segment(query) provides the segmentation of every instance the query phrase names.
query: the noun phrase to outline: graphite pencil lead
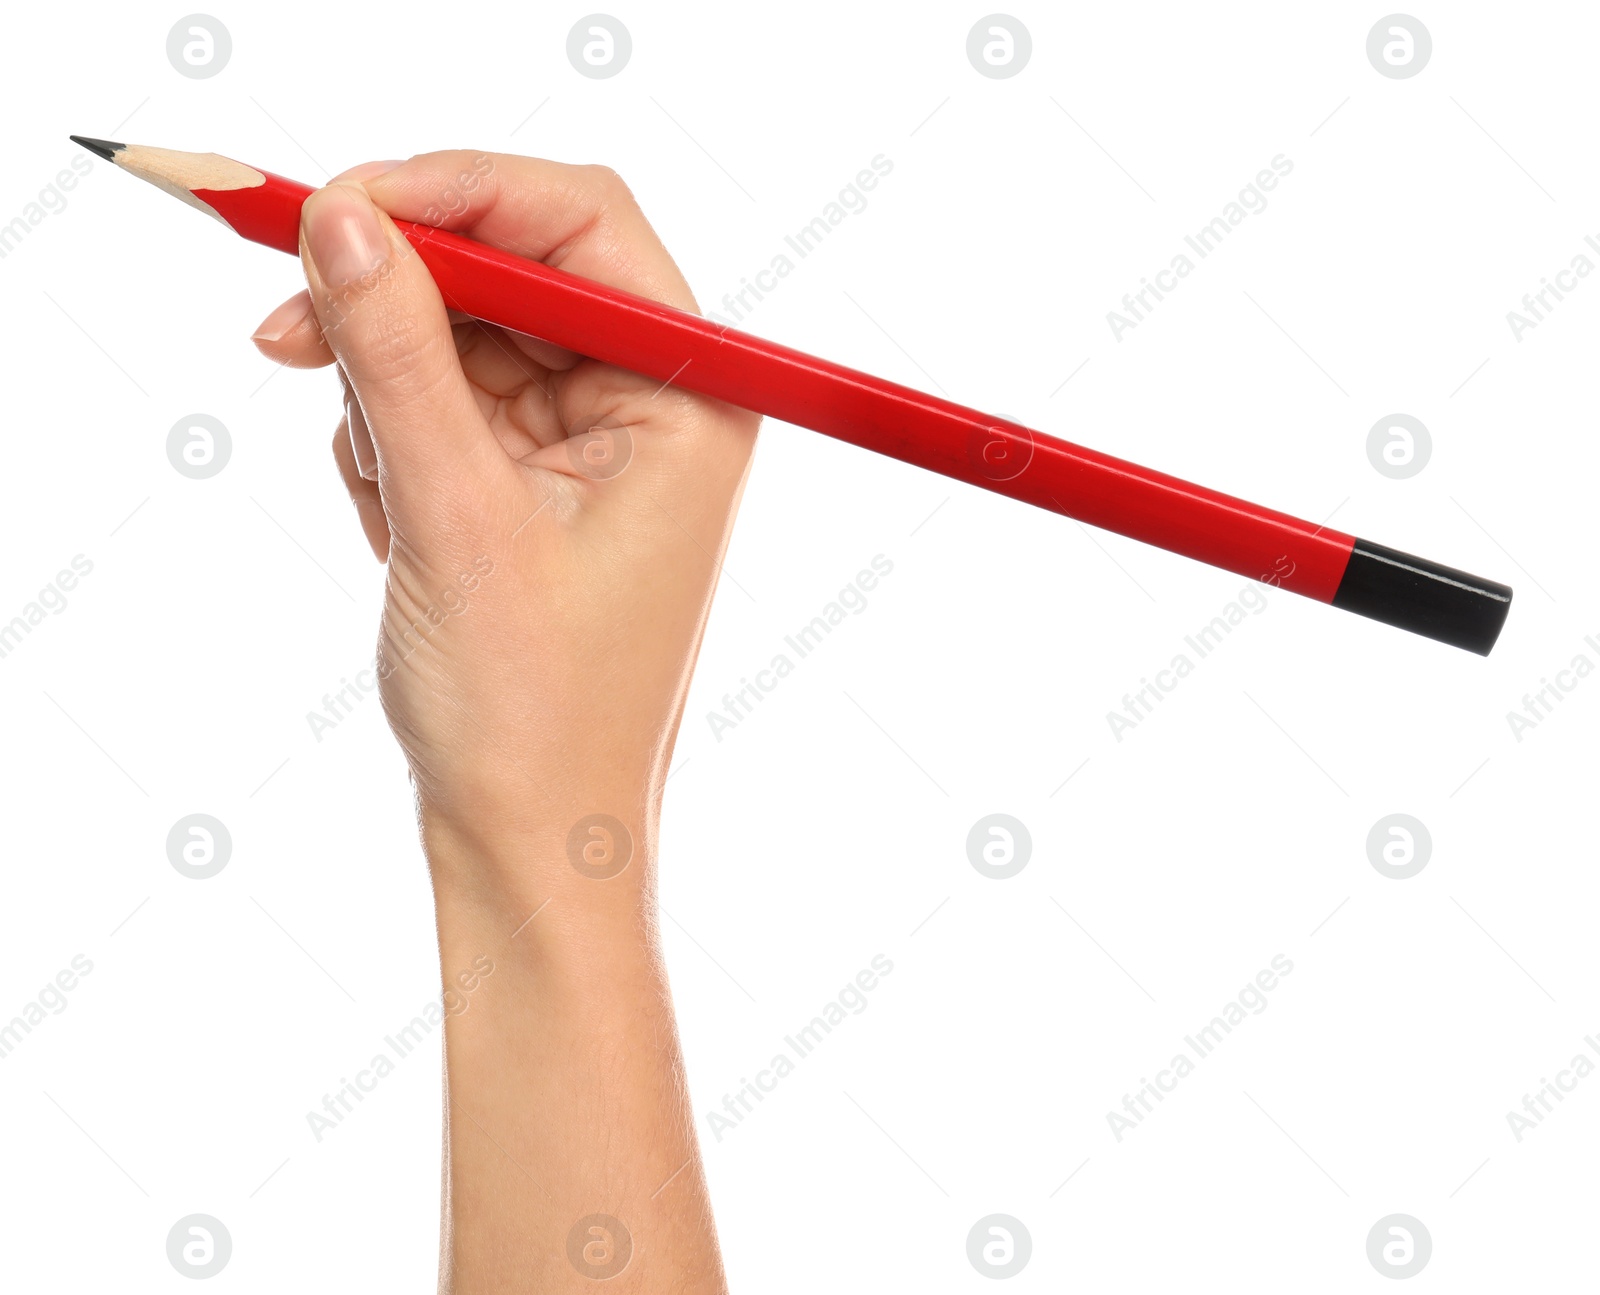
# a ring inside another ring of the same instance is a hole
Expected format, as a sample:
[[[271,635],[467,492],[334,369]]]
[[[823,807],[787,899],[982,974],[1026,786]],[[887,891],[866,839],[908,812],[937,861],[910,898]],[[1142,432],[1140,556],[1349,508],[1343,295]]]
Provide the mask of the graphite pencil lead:
[[[89,150],[105,160],[114,161],[114,154],[127,148],[126,144],[85,137],[73,135],[69,136],[72,141]]]

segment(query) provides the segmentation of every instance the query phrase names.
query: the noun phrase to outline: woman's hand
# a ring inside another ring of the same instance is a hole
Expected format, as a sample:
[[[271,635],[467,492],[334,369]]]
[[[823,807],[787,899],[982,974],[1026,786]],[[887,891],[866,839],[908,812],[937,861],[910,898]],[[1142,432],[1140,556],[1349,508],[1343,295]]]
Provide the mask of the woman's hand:
[[[759,420],[747,412],[474,320],[452,323],[425,266],[383,213],[452,230],[505,250],[689,310],[698,309],[683,277],[615,172],[511,156],[448,152],[357,168],[307,200],[301,248],[309,287],[269,316],[255,339],[267,356],[295,366],[340,365],[346,411],[334,438],[334,454],[375,554],[388,560],[388,586],[378,653],[383,702],[412,768],[425,826],[472,839],[486,832],[509,844],[580,803],[625,821],[659,792]],[[603,804],[610,793],[643,795],[637,807]]]
[[[446,1018],[446,1150],[441,1290],[474,1292],[586,1290],[715,1292],[724,1286],[653,912],[655,827],[664,775],[759,421],[755,415],[473,320],[451,320],[423,263],[385,214],[451,229],[497,247],[693,311],[688,287],[620,179],[611,170],[456,151],[358,168],[308,198],[302,213],[302,257],[309,288],[272,313],[255,338],[268,357],[302,367],[339,364],[346,410],[333,452],[374,552],[389,565],[377,661],[385,710],[410,763],[435,892]]]

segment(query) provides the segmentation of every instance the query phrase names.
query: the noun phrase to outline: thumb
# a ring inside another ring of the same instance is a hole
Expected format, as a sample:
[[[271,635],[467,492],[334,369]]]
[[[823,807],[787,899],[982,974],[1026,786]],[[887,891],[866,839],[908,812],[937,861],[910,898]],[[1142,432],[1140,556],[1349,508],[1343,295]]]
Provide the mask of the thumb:
[[[326,339],[349,380],[369,428],[377,455],[386,504],[405,512],[430,511],[508,461],[479,409],[461,366],[445,306],[433,280],[413,248],[358,184],[334,182],[308,196],[301,214],[301,253],[313,304]]]

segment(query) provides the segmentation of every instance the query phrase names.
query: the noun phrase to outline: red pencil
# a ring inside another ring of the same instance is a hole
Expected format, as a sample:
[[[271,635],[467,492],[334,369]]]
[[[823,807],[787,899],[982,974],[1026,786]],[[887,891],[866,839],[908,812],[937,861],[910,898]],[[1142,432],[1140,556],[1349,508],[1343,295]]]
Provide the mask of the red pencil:
[[[428,226],[396,221],[427,266],[448,305],[474,317],[770,416],[1419,634],[1486,655],[1505,622],[1513,592],[1508,587],[1250,503],[792,349]],[[215,154],[184,153],[72,136],[74,141],[130,172],[191,201],[247,239],[296,255],[301,206],[311,188]]]

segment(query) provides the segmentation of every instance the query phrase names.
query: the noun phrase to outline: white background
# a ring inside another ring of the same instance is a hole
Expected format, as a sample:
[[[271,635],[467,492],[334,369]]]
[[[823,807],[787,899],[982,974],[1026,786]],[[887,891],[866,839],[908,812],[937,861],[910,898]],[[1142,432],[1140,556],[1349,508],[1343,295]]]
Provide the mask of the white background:
[[[1391,1212],[1421,1219],[1434,1243],[1418,1287],[1492,1292],[1590,1283],[1600,1077],[1590,1077],[1519,1143],[1505,1118],[1600,1032],[1594,949],[1593,675],[1518,742],[1505,717],[1600,635],[1593,583],[1595,278],[1517,340],[1505,316],[1600,234],[1594,141],[1600,13],[1581,5],[1431,6],[1432,61],[1410,80],[1379,76],[1364,48],[1383,7],[1348,5],[1021,6],[1034,52],[1014,78],[980,77],[965,54],[981,6],[622,4],[633,59],[614,79],[584,79],[565,57],[578,8],[287,4],[218,7],[234,52],[215,78],[180,77],[164,49],[180,10],[142,4],[13,7],[5,36],[0,224],[24,213],[77,153],[68,131],[231,155],[314,183],[353,163],[456,145],[615,165],[712,311],[880,153],[893,173],[745,322],[752,331],[1516,587],[1509,627],[1487,660],[1277,592],[1119,743],[1106,719],[1241,590],[1241,579],[777,423],[766,424],[687,711],[666,801],[662,885],[667,951],[730,1281],[740,1291],[991,1290],[966,1257],[966,1233],[985,1214],[1014,1215],[1034,1243],[1014,1290],[1142,1291],[1206,1281],[1244,1291],[1386,1289],[1365,1253],[1369,1228]],[[190,1212],[222,1219],[235,1249],[214,1290],[432,1290],[438,1232],[439,1069],[428,1048],[318,1143],[305,1116],[438,993],[429,896],[401,762],[374,698],[317,742],[305,716],[370,660],[381,584],[326,449],[339,409],[332,375],[273,371],[247,339],[299,270],[101,164],[0,260],[8,458],[0,493],[0,623],[20,613],[77,553],[94,569],[0,664],[8,850],[0,955],[0,1021],[19,1011],[79,953],[94,970],[0,1066],[7,1135],[0,1198],[1,1285],[18,1291],[191,1290],[165,1258],[167,1230]],[[879,553],[894,565],[868,603],[720,742],[705,717]],[[1105,317],[1280,153],[1294,165],[1269,202],[1120,342]],[[1279,953],[1295,968],[1222,1046],[1119,1143],[1106,1118]],[[895,968],[850,1019],[730,1133],[707,1117],[879,953]],[[166,832],[194,811],[221,818],[234,838],[227,869],[198,883],[168,865]],[[166,461],[168,429],[195,411],[223,420],[234,452],[219,476],[189,481]],[[1010,881],[980,876],[965,854],[971,825],[999,811],[1029,826],[1033,857]],[[1391,481],[1367,461],[1368,429],[1394,411],[1420,418],[1434,441],[1425,471]],[[1382,876],[1367,859],[1368,829],[1396,811],[1427,824],[1433,855],[1409,881]]]

